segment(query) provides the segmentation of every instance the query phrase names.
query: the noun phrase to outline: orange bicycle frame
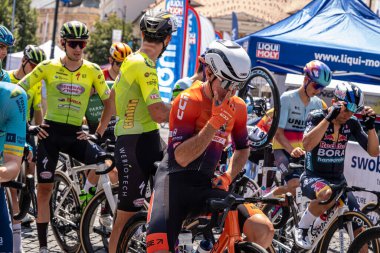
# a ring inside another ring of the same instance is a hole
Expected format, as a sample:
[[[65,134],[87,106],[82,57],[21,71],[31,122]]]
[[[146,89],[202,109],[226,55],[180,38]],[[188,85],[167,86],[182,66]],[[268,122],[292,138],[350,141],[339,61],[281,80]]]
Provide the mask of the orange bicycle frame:
[[[212,250],[211,248],[211,253],[222,253],[227,248],[229,253],[234,253],[235,251],[235,244],[237,241],[241,241],[241,232],[239,227],[238,218],[238,212],[239,211],[235,210],[233,211],[229,211],[226,218],[223,231],[219,238],[213,246]]]

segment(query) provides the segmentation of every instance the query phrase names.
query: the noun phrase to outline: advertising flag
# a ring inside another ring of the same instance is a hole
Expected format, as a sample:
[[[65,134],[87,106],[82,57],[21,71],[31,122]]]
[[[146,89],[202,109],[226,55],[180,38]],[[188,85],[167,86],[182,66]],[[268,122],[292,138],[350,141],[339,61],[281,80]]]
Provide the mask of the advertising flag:
[[[188,45],[189,49],[188,54],[188,63],[187,76],[192,76],[195,72],[198,64],[198,60],[197,58],[200,54],[201,35],[201,31],[200,20],[198,14],[195,9],[190,6],[188,10],[188,36]]]
[[[186,39],[187,29],[188,0],[166,0],[165,5],[167,11],[176,16],[177,20],[178,27],[176,32],[172,34],[172,38],[170,42],[165,51],[159,59],[157,63],[157,71],[159,82],[160,94],[164,102],[169,102],[171,99],[173,86],[178,79],[182,78],[182,72],[184,57],[184,51]]]
[[[238,27],[238,21],[237,16],[235,12],[232,12],[232,35],[231,37],[233,41],[238,39],[239,38]]]

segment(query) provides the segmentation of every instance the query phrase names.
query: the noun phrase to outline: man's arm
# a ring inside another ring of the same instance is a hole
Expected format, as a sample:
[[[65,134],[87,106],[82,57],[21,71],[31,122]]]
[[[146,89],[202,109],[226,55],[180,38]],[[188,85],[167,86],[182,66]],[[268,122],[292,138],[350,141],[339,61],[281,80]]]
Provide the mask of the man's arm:
[[[293,147],[290,143],[288,139],[286,137],[284,133],[284,129],[282,128],[278,128],[274,137],[276,141],[280,143],[289,154],[291,154],[294,148]]]
[[[230,158],[230,163],[227,172],[231,177],[232,179],[235,178],[238,173],[242,170],[248,159],[250,152],[249,148],[245,148],[247,149],[235,150],[231,159]]]
[[[96,131],[98,133],[102,136],[104,133],[107,127],[112,116],[116,114],[115,103],[115,93],[114,89],[111,89],[110,96],[108,99],[102,101],[104,106],[104,107],[99,124]]]
[[[368,131],[368,142],[367,151],[370,156],[375,157],[379,156],[380,155],[379,146],[379,139],[375,129],[372,129]]]
[[[211,142],[217,130],[215,129],[208,123],[203,129],[201,129],[199,133],[183,142],[176,148],[174,153],[176,162],[183,167],[185,167],[201,155],[206,149]]]
[[[158,123],[168,122],[169,118],[170,108],[171,110],[171,104],[169,104],[162,102],[159,102],[152,104],[147,107],[152,120]]]
[[[22,157],[18,156],[12,154],[4,153],[4,163],[0,168],[0,182],[7,182],[16,178],[20,170],[21,163],[22,161]]]
[[[303,144],[304,148],[306,151],[310,151],[319,144],[323,137],[329,125],[329,122],[325,119],[324,118],[321,122],[309,131],[307,132],[305,131],[303,138]]]

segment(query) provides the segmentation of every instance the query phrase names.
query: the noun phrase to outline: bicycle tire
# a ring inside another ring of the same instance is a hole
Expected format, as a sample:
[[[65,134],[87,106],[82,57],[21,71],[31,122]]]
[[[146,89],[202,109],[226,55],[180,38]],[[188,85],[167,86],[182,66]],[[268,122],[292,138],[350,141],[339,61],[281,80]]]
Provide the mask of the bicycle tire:
[[[90,201],[86,207],[81,219],[80,226],[80,241],[84,252],[89,253],[96,252],[94,251],[105,249],[108,253],[108,241],[111,231],[107,231],[105,227],[100,224],[97,226],[91,226],[95,222],[94,218],[98,209],[102,204],[102,202],[106,200],[106,196],[103,189],[97,193]],[[118,194],[118,185],[113,185],[111,189],[114,196]],[[102,238],[95,237],[95,234],[99,234]],[[101,240],[101,244],[99,244],[99,240]]]
[[[374,210],[373,209],[376,205],[376,203],[372,202],[367,204],[362,208],[361,212],[362,212],[368,216],[368,217],[375,226],[380,225],[380,209],[378,208]]]
[[[326,231],[321,244],[320,251],[321,252],[328,252],[328,248],[331,243],[333,237],[335,232],[338,231],[339,234],[339,222],[338,218],[332,222],[327,231]],[[354,216],[355,218],[362,220],[357,222],[363,222],[363,226],[365,226],[369,228],[373,226],[372,223],[366,215],[360,212],[353,211],[349,211],[343,214],[344,223],[349,222],[350,222],[354,220]],[[342,250],[346,251],[345,252],[348,250],[348,245],[347,248]]]
[[[55,237],[59,246],[66,252],[72,253],[75,252],[80,252],[81,246],[79,239],[80,205],[79,198],[74,188],[69,189],[67,188],[73,184],[73,183],[65,173],[61,171],[56,171],[55,175],[53,192],[50,203],[50,221],[52,230]],[[57,205],[68,189],[69,190],[69,191],[62,206],[62,211],[59,212],[58,215],[74,223],[74,225],[66,222],[61,218],[54,215]]]
[[[250,75],[243,88],[239,91],[238,95],[244,100],[251,95],[249,94],[251,87],[256,85],[254,80],[261,80],[265,81],[264,85],[269,85],[272,95],[274,112],[273,113],[271,126],[266,135],[263,136],[259,139],[254,140],[250,138],[250,146],[256,149],[260,149],[268,145],[272,140],[277,130],[278,125],[279,121],[280,111],[280,97],[277,85],[275,78],[271,72],[264,67],[258,66],[251,69]],[[260,78],[262,79],[255,79]]]
[[[130,218],[123,228],[123,229],[120,235],[117,246],[117,253],[127,253],[129,248],[128,245],[134,246],[138,247],[138,250],[133,251],[136,252],[146,252],[146,244],[145,240],[146,236],[146,228],[142,228],[141,230],[141,234],[139,234],[139,238],[142,240],[138,240],[134,238],[133,237],[140,227],[146,225],[147,217],[147,211],[140,211]]]
[[[268,251],[264,249],[264,248],[259,245],[255,243],[247,242],[238,242],[236,243],[235,244],[235,252],[238,253],[268,253]]]
[[[354,240],[350,246],[347,252],[348,253],[355,253],[360,252],[363,246],[369,243],[373,248],[376,244],[377,250],[375,249],[371,252],[379,252],[380,238],[380,227],[373,227],[359,234]]]
[[[279,229],[284,227],[289,219],[290,215],[290,208],[285,206],[274,205],[270,204],[266,204],[262,209],[262,211],[271,221],[273,225],[274,229]],[[272,211],[276,211],[276,213],[272,215]]]

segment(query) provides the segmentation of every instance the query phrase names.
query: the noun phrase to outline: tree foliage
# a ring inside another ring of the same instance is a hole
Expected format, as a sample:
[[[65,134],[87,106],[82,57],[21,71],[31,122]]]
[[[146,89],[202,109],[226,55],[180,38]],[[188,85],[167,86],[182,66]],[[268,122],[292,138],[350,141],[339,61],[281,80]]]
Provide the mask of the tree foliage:
[[[110,14],[106,20],[101,20],[97,21],[94,25],[94,30],[90,31],[90,36],[89,43],[86,49],[86,54],[88,59],[100,65],[106,64],[108,63],[109,49],[112,44],[112,30],[115,29],[123,30],[123,20],[117,17],[116,14]],[[124,32],[123,36],[122,41],[126,43],[133,40],[132,31],[132,27],[131,23],[124,23]]]
[[[22,51],[28,44],[36,44],[37,42],[36,34],[37,26],[37,13],[35,9],[30,9],[31,0],[16,0],[15,16],[14,25],[14,29],[13,33],[16,39],[16,43],[14,48],[11,50],[14,52]],[[6,26],[11,31],[12,18],[13,0],[0,0],[0,24]]]

